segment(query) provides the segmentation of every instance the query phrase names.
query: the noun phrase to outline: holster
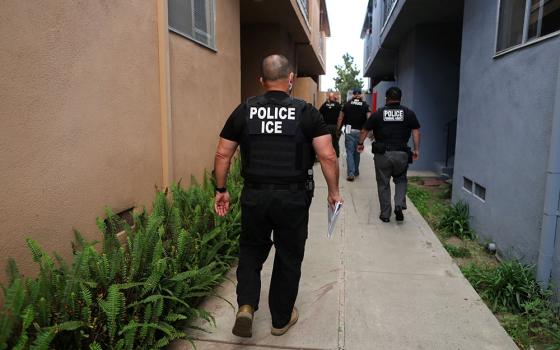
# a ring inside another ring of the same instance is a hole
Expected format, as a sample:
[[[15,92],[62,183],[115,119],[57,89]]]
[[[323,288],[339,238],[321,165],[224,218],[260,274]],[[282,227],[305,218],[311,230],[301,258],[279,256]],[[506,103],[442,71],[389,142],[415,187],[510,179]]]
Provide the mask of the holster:
[[[407,147],[408,161],[409,164],[412,164],[413,162],[413,153],[411,148],[409,147]]]

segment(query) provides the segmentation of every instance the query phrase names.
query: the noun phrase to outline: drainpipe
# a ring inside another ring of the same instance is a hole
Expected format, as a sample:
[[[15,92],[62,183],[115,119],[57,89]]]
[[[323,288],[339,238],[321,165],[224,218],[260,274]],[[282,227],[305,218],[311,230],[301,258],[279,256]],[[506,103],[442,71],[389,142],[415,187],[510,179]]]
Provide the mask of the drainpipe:
[[[560,237],[556,237],[557,227],[559,221],[560,211],[560,63],[558,67],[556,90],[553,112],[552,128],[547,171],[546,176],[545,196],[543,218],[541,233],[541,238],[537,268],[537,280],[544,289],[549,288],[554,260],[555,243]]]
[[[174,180],[172,130],[171,102],[170,95],[170,67],[169,44],[168,9],[167,0],[157,0],[157,18],[158,40],[159,81],[160,99],[161,138],[162,174],[162,184],[164,188],[170,187]]]

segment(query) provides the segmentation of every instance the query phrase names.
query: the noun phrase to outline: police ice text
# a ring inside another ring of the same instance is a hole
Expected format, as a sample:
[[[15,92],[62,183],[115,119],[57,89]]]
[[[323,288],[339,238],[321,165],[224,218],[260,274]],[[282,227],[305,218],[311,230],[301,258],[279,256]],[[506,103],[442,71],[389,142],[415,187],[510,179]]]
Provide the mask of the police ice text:
[[[261,134],[282,134],[282,126],[283,120],[295,120],[296,108],[290,107],[251,107],[249,117],[251,119],[257,118],[262,120],[261,129]]]

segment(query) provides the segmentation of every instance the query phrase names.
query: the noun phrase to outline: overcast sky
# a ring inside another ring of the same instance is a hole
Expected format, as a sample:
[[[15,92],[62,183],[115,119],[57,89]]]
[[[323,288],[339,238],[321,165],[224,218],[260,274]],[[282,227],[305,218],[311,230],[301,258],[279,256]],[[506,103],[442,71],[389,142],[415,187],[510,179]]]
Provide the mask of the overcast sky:
[[[330,88],[334,88],[334,83],[333,79],[336,75],[335,65],[343,64],[342,55],[347,52],[353,57],[362,78],[363,70],[363,42],[360,35],[367,7],[368,0],[326,0],[327,7],[329,18],[331,37],[327,39],[326,47],[327,55],[327,62],[326,75],[321,77],[321,90],[325,91]]]

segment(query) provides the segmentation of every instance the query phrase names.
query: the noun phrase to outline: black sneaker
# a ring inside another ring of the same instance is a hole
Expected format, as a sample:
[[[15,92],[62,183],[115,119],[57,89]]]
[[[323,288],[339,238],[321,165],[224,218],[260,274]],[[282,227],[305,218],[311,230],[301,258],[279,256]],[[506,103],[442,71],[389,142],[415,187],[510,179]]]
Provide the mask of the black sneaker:
[[[348,176],[346,180],[350,182],[353,182],[355,178],[354,176]]]
[[[394,212],[396,217],[396,221],[403,221],[404,219],[403,211],[401,207],[400,206],[396,206],[398,207],[395,207],[395,211]]]
[[[389,218],[385,218],[381,216],[379,216],[379,218],[382,222],[386,223],[390,222],[390,219]]]

